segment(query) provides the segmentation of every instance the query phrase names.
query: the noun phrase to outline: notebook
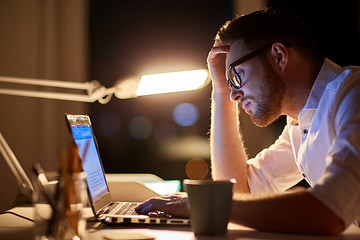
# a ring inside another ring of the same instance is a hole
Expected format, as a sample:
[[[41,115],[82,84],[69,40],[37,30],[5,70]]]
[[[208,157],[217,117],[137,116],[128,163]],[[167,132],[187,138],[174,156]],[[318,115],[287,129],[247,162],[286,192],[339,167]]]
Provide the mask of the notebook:
[[[190,225],[190,219],[174,218],[161,214],[156,217],[151,217],[147,215],[138,215],[133,209],[140,203],[128,202],[114,202],[111,197],[105,174],[98,149],[97,141],[96,141],[90,119],[89,115],[76,115],[66,114],[65,116],[68,127],[73,138],[78,147],[79,155],[82,160],[83,169],[86,174],[86,179],[88,190],[89,201],[95,217],[99,220],[110,223],[129,223],[152,224],[165,224],[186,225]]]

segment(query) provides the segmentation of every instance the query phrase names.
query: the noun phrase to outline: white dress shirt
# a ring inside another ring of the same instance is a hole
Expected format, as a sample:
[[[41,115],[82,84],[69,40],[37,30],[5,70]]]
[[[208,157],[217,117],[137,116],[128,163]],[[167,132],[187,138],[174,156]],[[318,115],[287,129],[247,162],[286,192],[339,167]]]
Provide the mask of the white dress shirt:
[[[340,67],[326,58],[310,93],[306,104],[300,113],[297,121],[288,117],[286,125],[283,132],[273,145],[259,153],[255,158],[249,160],[249,185],[252,192],[281,192],[292,186],[304,178],[311,186],[310,193],[333,211],[337,216],[341,218],[346,226],[354,222],[359,222],[360,218],[360,67]]]

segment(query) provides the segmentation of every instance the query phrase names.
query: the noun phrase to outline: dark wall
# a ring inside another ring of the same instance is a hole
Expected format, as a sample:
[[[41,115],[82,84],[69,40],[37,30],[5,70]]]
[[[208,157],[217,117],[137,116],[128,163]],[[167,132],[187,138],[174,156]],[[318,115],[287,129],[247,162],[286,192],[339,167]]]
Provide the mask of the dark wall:
[[[283,0],[268,0],[269,6],[277,8],[282,8],[294,11],[303,19],[309,30],[309,31],[313,38],[319,55],[323,57],[328,57],[333,61],[341,65],[360,65],[359,54],[359,14],[360,2],[356,0],[336,1],[314,0],[293,0],[289,1]]]
[[[212,40],[220,26],[227,20],[232,19],[232,5],[230,0],[220,1],[198,0],[173,1],[163,0],[156,1],[142,0],[129,0],[125,1],[109,0],[105,1],[97,0],[92,0],[90,7],[90,78],[98,80],[104,85],[110,87],[117,81],[133,74],[146,74],[206,68],[206,57],[212,45]],[[169,156],[162,154],[156,136],[157,129],[168,127],[179,139],[194,136],[201,138],[203,142],[207,142],[210,122],[210,85],[203,89],[192,92],[147,96],[126,100],[112,99],[107,105],[91,104],[91,114],[100,149],[105,171],[110,172],[147,172],[154,173],[165,179],[181,179],[185,177],[185,165],[189,158],[174,156]],[[184,127],[174,124],[172,113],[175,106],[184,102],[193,104],[199,111],[199,120],[194,126]],[[140,116],[148,118],[152,127],[152,132],[147,139],[136,139],[129,134],[129,125],[133,119]]]

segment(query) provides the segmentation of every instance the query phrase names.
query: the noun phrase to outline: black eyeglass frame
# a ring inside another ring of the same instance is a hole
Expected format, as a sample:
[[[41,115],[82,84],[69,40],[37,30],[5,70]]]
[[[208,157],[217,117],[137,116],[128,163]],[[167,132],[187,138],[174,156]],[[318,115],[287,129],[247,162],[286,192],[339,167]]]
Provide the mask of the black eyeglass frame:
[[[235,67],[240,64],[260,54],[266,50],[266,49],[274,44],[274,42],[265,45],[242,57],[236,61],[230,64],[227,70],[227,78],[229,85],[237,89],[239,89],[244,86],[243,85],[242,80],[239,73],[236,72]],[[284,47],[288,47],[292,44],[288,42],[287,43],[283,43]],[[232,73],[233,71],[235,80],[231,77],[231,71]]]

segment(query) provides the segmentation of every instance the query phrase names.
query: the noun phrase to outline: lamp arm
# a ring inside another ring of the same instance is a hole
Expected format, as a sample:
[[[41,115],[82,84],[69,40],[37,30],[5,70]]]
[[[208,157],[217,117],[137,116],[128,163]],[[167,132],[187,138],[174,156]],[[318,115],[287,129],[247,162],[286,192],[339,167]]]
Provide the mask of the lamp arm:
[[[19,193],[17,201],[23,203],[31,203],[32,199],[32,195],[31,195],[33,191],[34,190],[30,180],[13,152],[7,143],[0,131],[0,151],[4,158],[6,162],[16,179],[18,183],[19,189]]]
[[[42,86],[55,87],[73,89],[81,89],[85,90],[93,88],[95,84],[99,84],[98,83],[90,82],[76,82],[60,81],[45,79],[24,78],[0,76],[0,82],[5,82],[18,84],[27,85],[33,85]]]
[[[44,79],[24,78],[10,77],[0,76],[0,82],[12,83],[13,84],[25,85],[40,86],[68,89],[83,90],[87,92],[83,94],[70,93],[66,93],[51,91],[34,90],[18,89],[4,88],[0,88],[0,94],[6,95],[10,95],[30,97],[52,99],[73,101],[84,102],[93,102],[98,101],[102,104],[109,102],[115,90],[114,88],[107,89],[101,85],[98,81],[84,82],[77,82],[59,81]]]

